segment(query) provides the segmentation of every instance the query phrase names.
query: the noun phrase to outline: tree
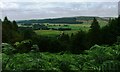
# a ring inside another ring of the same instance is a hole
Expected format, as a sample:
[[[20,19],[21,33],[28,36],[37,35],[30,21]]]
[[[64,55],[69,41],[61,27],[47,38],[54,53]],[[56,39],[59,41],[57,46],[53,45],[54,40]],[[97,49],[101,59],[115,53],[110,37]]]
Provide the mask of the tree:
[[[82,52],[87,49],[87,37],[85,36],[87,36],[85,32],[83,31],[79,31],[78,33],[74,35],[71,39],[71,45],[70,43],[71,47],[71,52],[74,53],[78,53],[78,54]]]
[[[90,27],[91,29],[89,30],[93,31],[96,31],[100,29],[100,26],[98,22],[95,17],[94,17],[93,21]]]
[[[9,21],[7,17],[5,17],[2,23],[2,42],[11,43],[13,43],[17,41],[21,41],[22,40],[22,36],[18,31],[18,27],[16,21],[10,22],[12,21]]]
[[[60,42],[63,48],[62,50],[65,51],[69,51],[70,49],[69,44],[70,42],[70,38],[68,34],[66,34],[62,33],[58,38],[58,39]]]
[[[10,40],[12,37],[12,33],[11,28],[12,30],[12,23],[6,18],[8,17],[5,17],[3,22],[2,23],[2,42],[10,42]]]
[[[110,19],[109,18],[109,22],[108,25],[102,28],[101,31],[102,38],[101,41],[102,44],[107,44],[111,45],[116,42],[117,42],[117,37],[120,36],[120,15],[118,18]]]
[[[18,30],[18,26],[15,20],[12,22],[14,24],[12,26],[13,30],[17,31]]]
[[[90,27],[91,29],[90,28],[89,32],[88,36],[89,34],[89,38],[91,45],[91,46],[95,44],[99,44],[100,36],[100,26],[96,18],[94,18],[92,23]]]
[[[25,29],[27,30],[20,31],[23,36],[24,39],[27,40],[25,39],[30,39],[37,34],[31,29]]]

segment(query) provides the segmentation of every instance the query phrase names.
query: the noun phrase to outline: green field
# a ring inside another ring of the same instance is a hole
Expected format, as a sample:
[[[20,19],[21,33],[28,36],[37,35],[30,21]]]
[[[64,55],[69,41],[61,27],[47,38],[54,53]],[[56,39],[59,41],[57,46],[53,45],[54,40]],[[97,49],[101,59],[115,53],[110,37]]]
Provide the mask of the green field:
[[[63,33],[64,32],[66,34],[72,35],[70,34],[75,33],[79,31],[80,30],[88,31],[90,29],[89,26],[91,25],[87,24],[86,25],[84,24],[71,24],[67,26],[63,26],[66,24],[50,24],[49,23],[48,28],[71,28],[72,30],[61,31],[55,30],[35,30],[35,31],[38,35],[51,36],[56,36]],[[59,27],[59,25],[60,25],[60,26]]]
[[[38,35],[49,36],[56,36],[64,32],[66,34],[72,35],[70,34],[75,33],[76,33],[80,30],[87,31],[90,29],[91,22],[85,22],[82,24],[53,24],[43,23],[49,28],[71,28],[71,30],[64,31],[52,30],[35,30],[35,31]],[[102,28],[104,26],[108,23],[106,21],[98,20],[99,23]],[[66,25],[66,26],[65,27],[65,25]]]
[[[70,34],[75,33],[79,31],[80,30],[75,30],[67,31],[63,31],[51,30],[37,30],[35,31],[38,35],[49,36],[56,36],[63,33],[64,32],[66,34],[72,35]]]

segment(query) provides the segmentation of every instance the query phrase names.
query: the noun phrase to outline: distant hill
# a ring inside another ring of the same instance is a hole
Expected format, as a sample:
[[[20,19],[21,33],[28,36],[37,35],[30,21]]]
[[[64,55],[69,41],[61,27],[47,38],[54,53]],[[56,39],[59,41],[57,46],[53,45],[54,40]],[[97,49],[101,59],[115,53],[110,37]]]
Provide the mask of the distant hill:
[[[17,21],[17,23],[27,24],[38,23],[58,23],[62,24],[60,23],[73,24],[81,24],[85,21],[87,21],[91,20],[89,21],[93,20],[94,17],[90,16],[92,17],[88,16],[80,16],[76,17],[67,17],[59,18],[55,18],[51,19],[53,18],[49,19],[43,19],[29,20],[25,20]],[[109,19],[98,17],[95,18],[107,21]]]

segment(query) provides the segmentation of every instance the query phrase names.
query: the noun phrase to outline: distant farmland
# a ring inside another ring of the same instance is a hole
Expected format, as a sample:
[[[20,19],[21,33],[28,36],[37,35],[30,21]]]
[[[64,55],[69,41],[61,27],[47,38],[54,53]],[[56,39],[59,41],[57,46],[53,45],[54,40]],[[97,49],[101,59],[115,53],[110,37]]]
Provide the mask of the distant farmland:
[[[60,18],[46,19],[31,20],[27,20],[17,21],[18,24],[26,24],[27,27],[27,25],[30,26],[33,24],[40,24],[41,26],[41,24],[45,25],[48,29],[49,30],[45,29],[47,30],[43,29],[40,29],[34,30],[38,35],[49,36],[55,36],[59,35],[64,32],[65,33],[71,35],[73,32],[73,34],[78,32],[79,30],[88,31],[89,30],[94,17],[84,16],[79,16],[81,17],[77,16],[79,17],[66,17]],[[100,26],[102,27],[106,25],[108,23],[108,19],[103,18],[99,17],[96,17],[98,21]],[[58,29],[63,28],[63,29],[67,28],[65,29],[71,29],[69,30],[65,30],[63,31]]]
[[[64,24],[60,24],[50,23],[51,24],[47,23],[43,23],[49,28],[71,28],[71,30],[62,31],[54,30],[35,30],[35,31],[38,35],[49,36],[57,36],[64,32],[66,34],[72,35],[71,34],[73,33],[74,34],[78,32],[79,30],[88,31],[90,28],[91,22],[87,21],[89,22],[85,22],[82,24],[66,24],[68,25]],[[107,21],[99,20],[98,21],[101,27],[105,26],[107,23]]]

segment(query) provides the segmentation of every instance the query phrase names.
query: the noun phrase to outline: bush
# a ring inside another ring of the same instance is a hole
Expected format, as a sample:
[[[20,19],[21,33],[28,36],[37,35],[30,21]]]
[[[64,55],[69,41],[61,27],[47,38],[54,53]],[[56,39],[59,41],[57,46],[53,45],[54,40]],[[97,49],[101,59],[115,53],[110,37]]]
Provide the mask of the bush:
[[[108,72],[119,72],[120,64],[119,60],[120,54],[119,48],[120,44],[116,44],[112,46],[104,46],[94,45],[94,46],[89,49],[91,50],[87,50],[82,54],[74,54],[62,52],[60,53],[56,53],[42,52],[37,52],[21,53],[23,54],[17,53],[11,56],[4,53],[2,53],[3,57],[3,69],[6,70],[17,70],[15,71],[24,70],[38,70],[47,71],[45,70],[51,71],[53,70],[59,72],[63,71],[64,72],[81,72],[79,71],[86,72],[103,72],[101,71]],[[36,45],[35,48],[37,47]]]
[[[9,54],[10,55],[14,53],[15,53],[16,49],[11,45],[7,43],[2,43],[2,53]]]
[[[30,40],[25,40],[21,42],[16,42],[14,45],[17,51],[18,52],[22,53],[31,51],[32,47],[31,49],[32,45],[32,41]]]
[[[119,72],[120,71],[119,67],[120,69],[120,62],[115,60],[110,60],[103,62],[104,63],[100,66],[100,70],[104,72]]]
[[[60,64],[59,68],[64,72],[69,72],[70,71],[70,67],[68,62],[66,61],[62,61]]]

